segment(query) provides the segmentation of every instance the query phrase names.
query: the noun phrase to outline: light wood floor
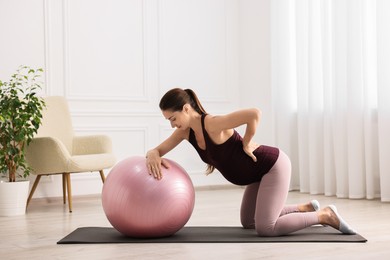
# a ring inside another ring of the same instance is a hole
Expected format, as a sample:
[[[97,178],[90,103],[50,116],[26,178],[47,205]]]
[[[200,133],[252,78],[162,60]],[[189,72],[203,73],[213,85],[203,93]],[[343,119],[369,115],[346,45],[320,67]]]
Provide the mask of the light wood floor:
[[[77,228],[87,226],[110,226],[104,214],[99,196],[75,197],[73,205],[73,213],[68,213],[67,208],[59,198],[43,199],[33,199],[25,216],[13,217],[0,217],[0,259],[138,259],[215,259],[219,260],[234,259],[390,259],[390,204],[381,203],[377,201],[339,199],[332,197],[316,196],[291,192],[288,199],[289,204],[306,202],[314,198],[318,199],[322,205],[333,204],[337,205],[340,213],[359,233],[368,239],[368,243],[271,243],[249,244],[111,244],[89,245],[57,245],[56,242]],[[196,190],[196,205],[190,220],[186,225],[239,225],[239,207],[243,189],[226,187],[222,189],[204,188]]]

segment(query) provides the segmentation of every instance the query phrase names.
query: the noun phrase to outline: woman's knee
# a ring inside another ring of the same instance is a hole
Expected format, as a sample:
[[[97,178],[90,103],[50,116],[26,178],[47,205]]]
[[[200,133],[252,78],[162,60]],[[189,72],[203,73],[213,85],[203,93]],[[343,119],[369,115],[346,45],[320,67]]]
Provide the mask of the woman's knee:
[[[249,218],[242,218],[241,216],[241,224],[244,229],[254,229],[255,227],[255,223],[253,217],[252,220]]]
[[[272,237],[279,236],[278,231],[277,233],[273,225],[266,226],[262,225],[256,225],[255,229],[258,235],[258,236],[267,237]]]

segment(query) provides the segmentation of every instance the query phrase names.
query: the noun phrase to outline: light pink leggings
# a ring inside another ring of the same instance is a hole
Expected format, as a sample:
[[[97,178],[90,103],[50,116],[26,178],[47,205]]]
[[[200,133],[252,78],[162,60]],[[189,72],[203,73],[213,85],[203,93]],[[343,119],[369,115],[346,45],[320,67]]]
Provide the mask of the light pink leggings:
[[[299,212],[297,205],[291,205],[285,206],[288,193],[291,174],[291,164],[287,155],[281,150],[279,156],[275,164],[268,173],[263,176],[261,182],[251,184],[246,187],[243,198],[241,208],[241,222],[244,228],[255,228],[259,236],[278,236],[287,234],[315,224],[320,224],[316,212]]]

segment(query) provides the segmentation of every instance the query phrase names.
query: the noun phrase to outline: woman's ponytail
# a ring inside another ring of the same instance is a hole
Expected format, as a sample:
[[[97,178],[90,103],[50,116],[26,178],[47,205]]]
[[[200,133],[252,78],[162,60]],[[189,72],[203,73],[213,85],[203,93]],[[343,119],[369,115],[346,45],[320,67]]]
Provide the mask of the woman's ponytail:
[[[201,104],[197,96],[193,90],[189,89],[185,89],[184,91],[188,94],[191,100],[190,104],[198,113],[202,115],[203,114],[207,114],[207,113]]]
[[[199,114],[207,114],[207,113],[201,104],[197,96],[193,90],[189,89],[185,89],[185,90],[192,100],[191,105]],[[211,164],[207,164],[206,175],[208,175],[212,173],[215,169],[216,168],[212,165]]]

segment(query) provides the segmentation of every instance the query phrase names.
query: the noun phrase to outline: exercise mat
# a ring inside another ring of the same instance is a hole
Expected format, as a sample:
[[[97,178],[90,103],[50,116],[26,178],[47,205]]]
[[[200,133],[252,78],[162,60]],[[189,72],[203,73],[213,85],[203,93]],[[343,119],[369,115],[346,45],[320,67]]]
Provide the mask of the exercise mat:
[[[250,243],[307,242],[365,242],[368,240],[358,234],[352,235],[345,235],[330,227],[316,226],[309,227],[299,231],[284,236],[274,237],[259,237],[253,229],[243,229],[242,227],[228,226],[185,226],[172,236],[160,238],[137,238],[127,237],[123,235],[115,229],[111,227],[82,227],[77,229],[56,243],[59,244],[88,244],[111,243]]]

